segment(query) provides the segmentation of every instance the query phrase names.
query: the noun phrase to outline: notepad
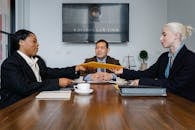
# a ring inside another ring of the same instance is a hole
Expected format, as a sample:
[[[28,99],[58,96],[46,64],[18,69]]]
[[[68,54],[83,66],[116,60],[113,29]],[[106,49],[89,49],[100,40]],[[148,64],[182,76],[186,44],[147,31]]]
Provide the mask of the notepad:
[[[71,97],[71,91],[42,91],[44,92],[40,92],[36,97],[36,99],[43,100],[69,100]]]

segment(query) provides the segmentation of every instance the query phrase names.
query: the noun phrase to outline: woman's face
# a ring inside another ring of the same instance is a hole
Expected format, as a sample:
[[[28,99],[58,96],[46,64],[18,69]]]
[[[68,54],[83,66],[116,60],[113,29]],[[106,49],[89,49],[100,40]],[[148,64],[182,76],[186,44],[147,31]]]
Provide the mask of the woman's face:
[[[165,48],[169,48],[175,45],[174,44],[174,43],[176,39],[176,34],[172,32],[169,28],[165,26],[162,30],[162,35],[161,33],[160,41],[163,47]]]
[[[20,40],[20,46],[19,50],[26,54],[27,56],[32,57],[30,56],[35,56],[37,54],[38,50],[38,48],[39,44],[38,44],[36,36],[34,34],[30,34],[25,40]]]

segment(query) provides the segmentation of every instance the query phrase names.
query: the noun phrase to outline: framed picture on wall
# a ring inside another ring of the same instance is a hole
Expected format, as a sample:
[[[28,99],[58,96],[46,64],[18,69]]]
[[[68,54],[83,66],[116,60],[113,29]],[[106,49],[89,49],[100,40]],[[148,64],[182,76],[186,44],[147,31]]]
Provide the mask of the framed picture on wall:
[[[63,3],[62,6],[62,41],[64,42],[77,43],[93,43],[99,40],[100,39],[104,39],[110,43],[125,43],[129,42],[129,3],[75,3]]]

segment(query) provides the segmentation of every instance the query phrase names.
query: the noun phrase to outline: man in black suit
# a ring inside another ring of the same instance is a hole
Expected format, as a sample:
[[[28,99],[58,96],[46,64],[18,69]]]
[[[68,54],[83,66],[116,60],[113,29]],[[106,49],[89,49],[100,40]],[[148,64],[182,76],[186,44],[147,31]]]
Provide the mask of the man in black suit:
[[[176,94],[191,100],[195,102],[195,53],[189,50],[188,50],[183,41],[188,37],[190,36],[192,32],[192,28],[191,26],[187,26],[180,23],[174,22],[166,24],[165,24],[162,30],[162,35],[160,39],[161,43],[164,48],[169,48],[169,51],[164,53],[160,56],[155,64],[154,64],[148,69],[144,71],[135,71],[126,69],[116,70],[112,70],[121,77],[129,80],[130,78],[132,81],[132,85],[137,86],[140,84],[143,85],[159,85],[168,89],[168,91],[172,92]]]
[[[3,62],[1,68],[1,102],[0,107],[4,107],[10,105],[19,100],[25,97],[30,95],[35,92],[46,90],[57,90],[61,88],[61,87],[65,87],[71,84],[72,83],[72,79],[78,78],[80,74],[79,72],[80,70],[84,70],[86,69],[81,66],[76,66],[64,68],[51,68],[47,67],[44,61],[41,57],[36,55],[38,50],[38,44],[37,39],[35,34],[27,30],[19,30],[14,34],[15,40],[14,46],[17,51]]]
[[[93,56],[95,57],[85,59],[85,63],[94,61],[96,62],[107,63],[111,64],[120,65],[119,60],[118,60],[107,55],[109,51],[109,46],[108,42],[102,39],[96,42],[96,46],[95,50],[96,56]],[[84,80],[91,81],[105,81],[114,80],[116,79],[116,75],[109,70],[105,69],[97,68],[99,69],[87,69],[84,75]]]

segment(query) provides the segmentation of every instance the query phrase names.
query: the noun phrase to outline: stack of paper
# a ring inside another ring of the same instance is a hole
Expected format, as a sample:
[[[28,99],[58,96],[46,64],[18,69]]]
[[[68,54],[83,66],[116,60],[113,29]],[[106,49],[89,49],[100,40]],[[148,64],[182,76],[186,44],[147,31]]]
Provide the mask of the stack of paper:
[[[69,100],[71,97],[71,91],[42,91],[44,92],[40,92],[36,97],[37,99],[46,100]]]

